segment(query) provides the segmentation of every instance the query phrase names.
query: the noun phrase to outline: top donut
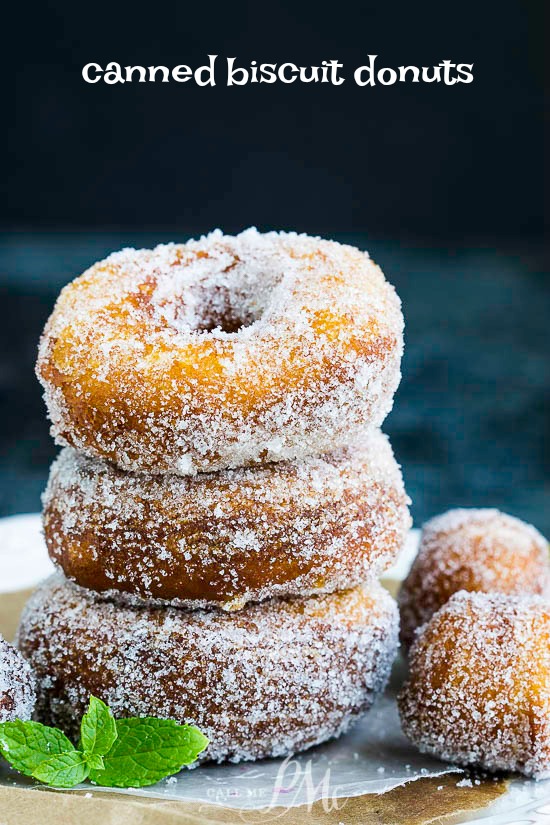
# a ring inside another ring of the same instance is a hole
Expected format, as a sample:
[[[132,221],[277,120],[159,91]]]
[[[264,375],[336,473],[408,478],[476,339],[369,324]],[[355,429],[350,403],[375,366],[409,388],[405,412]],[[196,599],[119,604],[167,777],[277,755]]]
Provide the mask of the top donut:
[[[194,242],[158,246],[151,250],[124,249],[99,262],[63,289],[41,338],[37,367],[56,441],[113,461],[124,470],[184,475],[320,454],[351,443],[363,429],[380,425],[390,409],[399,380],[403,340],[403,319],[398,296],[368,255],[350,246],[294,233],[260,233],[251,228],[236,236],[225,236],[218,230]]]

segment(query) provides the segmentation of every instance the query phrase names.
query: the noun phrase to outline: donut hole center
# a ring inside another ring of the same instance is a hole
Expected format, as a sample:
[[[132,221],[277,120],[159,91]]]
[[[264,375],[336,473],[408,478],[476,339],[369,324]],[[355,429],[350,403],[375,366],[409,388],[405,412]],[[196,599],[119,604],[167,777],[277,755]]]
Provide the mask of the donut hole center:
[[[192,326],[194,332],[203,333],[210,333],[216,331],[228,334],[234,334],[251,326],[260,319],[263,312],[252,306],[248,296],[240,291],[232,291],[228,287],[220,285],[210,285],[209,288],[197,287],[194,296],[194,316]]]
[[[156,310],[170,325],[181,333],[211,335],[215,337],[236,335],[260,321],[271,302],[274,290],[283,275],[264,267],[245,265],[237,258],[232,258],[225,267],[220,268],[220,260],[206,257],[159,277],[153,301]]]

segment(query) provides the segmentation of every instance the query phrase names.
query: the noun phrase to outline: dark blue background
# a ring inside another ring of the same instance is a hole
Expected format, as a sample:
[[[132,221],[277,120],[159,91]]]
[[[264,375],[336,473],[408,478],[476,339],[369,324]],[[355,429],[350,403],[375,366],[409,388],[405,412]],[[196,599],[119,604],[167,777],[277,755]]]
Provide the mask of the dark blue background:
[[[32,1],[7,7],[1,54],[9,66],[3,108],[7,119],[2,133],[5,197],[0,199],[0,223],[41,229],[74,227],[155,228],[202,232],[220,224],[229,232],[251,224],[326,233],[355,232],[391,238],[412,236],[427,239],[541,235],[541,205],[543,0],[463,0],[458,4],[435,0],[362,0],[281,0],[192,3],[79,3],[69,0],[48,4]],[[86,84],[80,72],[87,62],[198,67],[207,62],[207,54],[237,58],[241,66],[251,61],[319,65],[323,59],[339,59],[347,82],[340,86],[316,84],[224,86],[223,71],[215,88],[175,83]],[[353,81],[353,70],[368,61],[368,54],[377,54],[377,66],[434,66],[444,59],[475,64],[472,84],[410,83],[360,88]]]

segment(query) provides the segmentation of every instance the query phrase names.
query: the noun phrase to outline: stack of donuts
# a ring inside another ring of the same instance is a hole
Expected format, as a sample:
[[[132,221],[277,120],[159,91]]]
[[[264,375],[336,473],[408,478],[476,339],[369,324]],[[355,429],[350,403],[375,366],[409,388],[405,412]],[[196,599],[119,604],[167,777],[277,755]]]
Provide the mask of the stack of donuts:
[[[398,642],[397,605],[377,581],[396,558],[410,524],[402,477],[387,439],[378,429],[391,407],[399,380],[404,324],[397,295],[367,254],[349,246],[292,233],[261,234],[252,228],[233,238],[217,231],[197,241],[142,250],[124,249],[95,265],[63,290],[42,336],[37,364],[55,439],[64,448],[53,465],[43,501],[45,538],[59,571],[34,594],[23,615],[17,642],[37,675],[39,718],[69,730],[78,722],[91,693],[106,701],[116,715],[156,715],[196,724],[211,741],[204,758],[235,761],[290,754],[342,733],[367,710],[386,683]]]

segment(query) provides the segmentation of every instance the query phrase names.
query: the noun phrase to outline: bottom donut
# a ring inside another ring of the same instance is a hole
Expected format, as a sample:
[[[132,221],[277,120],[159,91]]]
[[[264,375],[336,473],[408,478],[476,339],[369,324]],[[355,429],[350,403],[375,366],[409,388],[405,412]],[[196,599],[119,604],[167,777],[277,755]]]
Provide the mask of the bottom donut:
[[[197,725],[211,742],[201,758],[232,762],[290,755],[342,734],[359,716],[365,713],[386,684],[397,648],[398,616],[395,601],[378,583],[333,594],[290,601],[270,601],[236,613],[179,610],[175,608],[132,608],[101,600],[56,574],[34,593],[24,610],[18,634],[19,647],[36,672],[38,687],[38,717],[45,722],[75,732],[91,693],[107,702],[116,716],[152,715]]]

